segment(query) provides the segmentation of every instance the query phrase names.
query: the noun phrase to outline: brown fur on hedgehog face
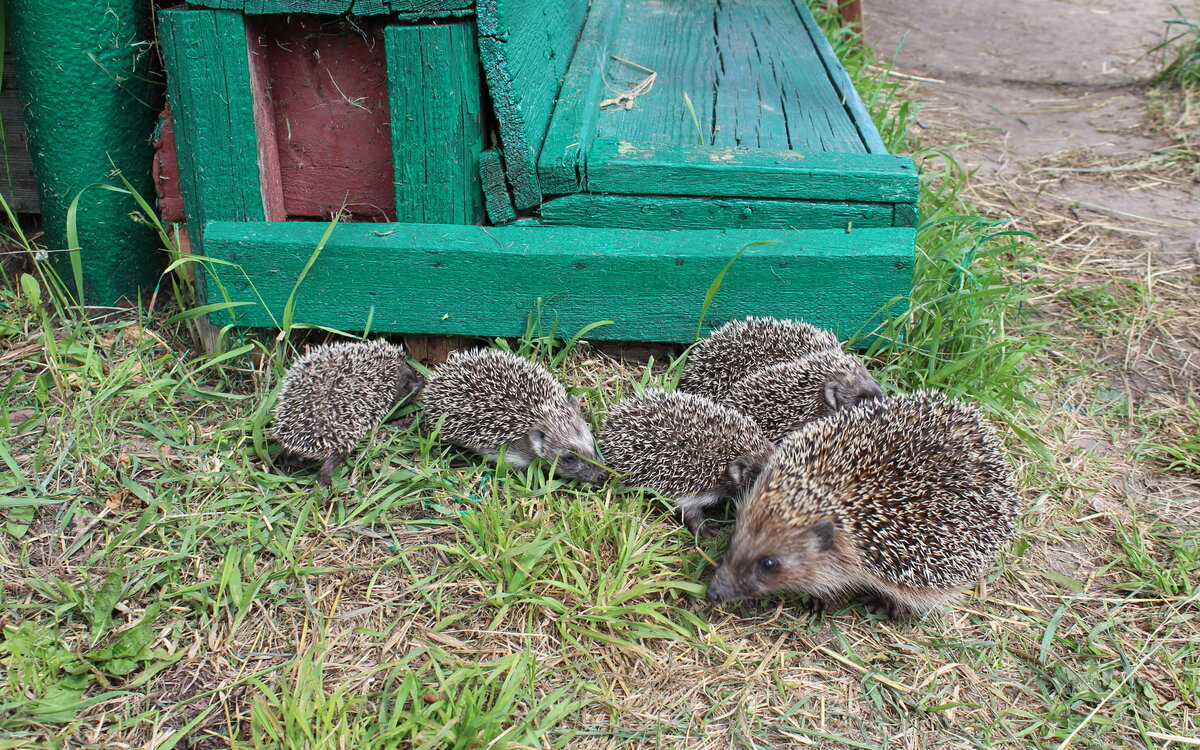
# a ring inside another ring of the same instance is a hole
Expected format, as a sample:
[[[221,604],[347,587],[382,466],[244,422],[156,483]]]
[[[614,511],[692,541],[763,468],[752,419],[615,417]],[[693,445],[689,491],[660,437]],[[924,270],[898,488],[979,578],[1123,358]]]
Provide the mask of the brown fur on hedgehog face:
[[[535,456],[555,465],[555,475],[561,478],[577,480],[592,483],[603,483],[610,473],[599,462],[591,432],[584,417],[578,397],[571,396],[567,398],[568,410],[557,409],[545,415],[529,428],[526,434],[511,443],[507,452],[517,465],[527,465]]]
[[[809,517],[787,526],[781,531],[776,523],[743,514],[731,540],[727,554],[708,588],[707,597],[710,602],[718,603],[780,591],[791,591],[805,593],[821,601],[846,589],[847,574],[853,567],[855,554],[831,517]],[[770,477],[764,477],[763,482],[770,483]]]

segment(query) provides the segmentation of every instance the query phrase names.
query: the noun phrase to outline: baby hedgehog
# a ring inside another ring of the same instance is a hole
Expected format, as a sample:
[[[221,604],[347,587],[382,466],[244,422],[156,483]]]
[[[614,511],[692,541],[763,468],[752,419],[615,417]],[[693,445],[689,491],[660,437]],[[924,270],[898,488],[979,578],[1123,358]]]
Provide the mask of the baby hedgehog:
[[[776,364],[748,375],[733,385],[722,402],[754,420],[770,440],[776,442],[808,422],[828,416],[840,409],[883,396],[882,390],[858,358],[837,349],[826,349],[796,359]]]
[[[708,588],[707,597],[713,604],[782,589],[806,593],[818,609],[842,593],[855,593],[871,613],[890,617],[902,610],[924,612],[948,600],[975,581],[1013,533],[1018,500],[1010,469],[994,433],[973,409],[950,402],[938,393],[919,393],[901,399],[872,401],[804,426],[782,443],[742,507],[727,553]]]
[[[508,352],[486,349],[452,353],[448,360],[436,369],[424,393],[426,416],[431,426],[442,420],[440,437],[445,441],[494,459],[502,448],[507,445],[507,461],[523,469],[537,458],[556,462],[556,474],[560,477],[598,483],[606,480],[607,472],[599,465],[593,437],[575,397],[569,397],[563,386],[543,367]]]
[[[322,460],[317,480],[321,486],[329,486],[333,469],[347,458],[350,452],[388,413],[401,400],[419,389],[423,381],[407,362],[403,348],[382,341],[337,343],[316,347],[295,361],[284,381],[274,409],[273,435],[283,448],[282,461],[288,465],[310,460]]]
[[[744,320],[729,321],[690,351],[677,389],[720,401],[735,383],[751,373],[777,363],[793,359],[824,349],[840,350],[840,344],[832,333],[801,321],[749,317]]]
[[[704,519],[704,508],[727,496],[739,497],[752,485],[774,448],[751,419],[701,396],[678,392],[649,391],[641,397],[620,403],[608,416],[601,430],[600,445],[609,467],[620,475],[625,485],[646,487],[675,500],[686,524],[696,535],[714,536],[718,525]]]

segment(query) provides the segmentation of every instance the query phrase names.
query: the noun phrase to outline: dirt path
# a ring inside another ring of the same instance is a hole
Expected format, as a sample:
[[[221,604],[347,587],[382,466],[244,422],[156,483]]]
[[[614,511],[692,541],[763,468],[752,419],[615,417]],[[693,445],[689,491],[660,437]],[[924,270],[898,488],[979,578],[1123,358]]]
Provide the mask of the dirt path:
[[[867,35],[880,59],[894,54],[898,71],[938,81],[923,84],[919,100],[928,103],[921,115],[924,142],[950,143],[967,134],[970,145],[959,153],[979,170],[977,183],[982,190],[1029,176],[1046,204],[1067,206],[1076,200],[1093,213],[1139,224],[1158,235],[1161,250],[1170,255],[1193,251],[1200,240],[1200,184],[1192,180],[1158,179],[1134,184],[1118,178],[1139,172],[1125,167],[1155,160],[1154,151],[1172,146],[1170,136],[1147,116],[1148,80],[1154,65],[1144,54],[1162,38],[1164,19],[1174,17],[1173,4],[1193,18],[1200,14],[1198,0],[996,0],[982,13],[980,3],[969,0],[868,0]],[[1123,167],[1116,172],[1032,172],[1036,169],[1107,169]]]

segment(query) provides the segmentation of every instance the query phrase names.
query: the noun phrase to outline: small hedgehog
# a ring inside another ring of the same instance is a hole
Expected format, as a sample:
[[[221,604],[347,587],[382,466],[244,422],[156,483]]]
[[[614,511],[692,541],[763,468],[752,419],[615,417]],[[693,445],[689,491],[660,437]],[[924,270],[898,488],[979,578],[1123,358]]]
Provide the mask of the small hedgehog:
[[[723,497],[739,497],[752,485],[774,448],[751,419],[701,396],[678,392],[649,391],[641,397],[622,402],[608,416],[601,430],[600,444],[609,468],[621,475],[625,485],[646,487],[674,500],[688,528],[700,536],[714,536],[718,528],[715,522],[704,520],[704,508],[716,503]]]
[[[505,445],[507,461],[521,469],[537,458],[556,463],[556,474],[561,477],[596,483],[604,482],[608,472],[599,464],[593,437],[576,398],[570,397],[556,378],[543,367],[510,353],[492,349],[452,353],[448,360],[436,369],[424,393],[425,409],[429,425],[441,423],[440,437],[445,441],[494,459]]]
[[[825,417],[840,409],[883,396],[882,390],[857,357],[835,349],[826,349],[796,359],[775,364],[746,376],[733,385],[721,402],[754,420],[770,440],[777,442],[807,422]]]
[[[420,389],[422,379],[405,360],[404,349],[384,341],[336,343],[317,347],[295,361],[284,381],[275,406],[272,433],[283,449],[281,457],[285,464],[294,465],[309,460],[322,460],[317,480],[321,486],[329,486],[333,469],[347,458],[350,452],[388,413],[399,401]]]
[[[874,400],[805,426],[783,441],[742,507],[727,553],[708,588],[707,597],[713,604],[783,589],[808,594],[815,608],[821,608],[842,593],[858,594],[870,613],[890,617],[902,610],[923,612],[943,603],[974,582],[1013,533],[1018,498],[1009,467],[995,435],[974,409],[948,401],[932,391],[893,400]]]
[[[677,389],[720,401],[735,383],[751,373],[777,363],[794,359],[824,349],[840,350],[840,344],[832,333],[801,321],[784,319],[748,317],[744,320],[729,321],[690,351]]]

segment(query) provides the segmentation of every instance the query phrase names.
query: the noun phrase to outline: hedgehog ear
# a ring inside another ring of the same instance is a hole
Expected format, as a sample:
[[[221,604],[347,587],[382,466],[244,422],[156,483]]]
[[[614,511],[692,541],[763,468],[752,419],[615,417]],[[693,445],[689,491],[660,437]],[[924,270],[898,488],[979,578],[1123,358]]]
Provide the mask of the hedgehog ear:
[[[531,427],[527,435],[534,453],[538,455],[543,455],[543,451],[547,438],[545,430],[539,426],[535,426]]]
[[[727,475],[734,485],[741,486],[752,478],[752,468],[750,462],[744,457],[738,457],[731,461],[726,470]]]
[[[826,518],[814,525],[811,530],[813,537],[817,543],[817,550],[820,552],[827,552],[834,546],[836,532],[834,522],[830,519]]]
[[[839,399],[843,391],[843,387],[841,383],[835,380],[831,380],[826,383],[824,387],[824,399],[830,408],[837,409],[839,405]]]

